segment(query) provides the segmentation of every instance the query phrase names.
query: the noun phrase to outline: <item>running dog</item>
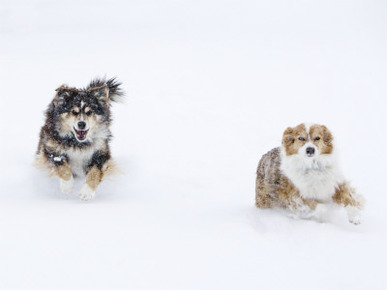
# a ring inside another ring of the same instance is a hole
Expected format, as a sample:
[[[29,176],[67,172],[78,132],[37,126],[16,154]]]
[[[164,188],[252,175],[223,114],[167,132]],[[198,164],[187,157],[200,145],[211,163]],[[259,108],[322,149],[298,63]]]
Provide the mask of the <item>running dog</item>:
[[[45,113],[46,118],[45,123],[41,130],[39,143],[36,158],[37,167],[48,169],[50,174],[59,177],[61,192],[68,194],[72,193],[74,177],[86,177],[86,182],[80,191],[80,198],[86,201],[92,199],[95,195],[96,190],[103,178],[113,171],[114,167],[111,157],[109,145],[112,135],[110,131],[111,117],[111,103],[119,100],[124,95],[118,82],[113,78],[108,80],[102,79],[95,79],[85,88],[79,89],[63,85],[56,89],[56,94]]]

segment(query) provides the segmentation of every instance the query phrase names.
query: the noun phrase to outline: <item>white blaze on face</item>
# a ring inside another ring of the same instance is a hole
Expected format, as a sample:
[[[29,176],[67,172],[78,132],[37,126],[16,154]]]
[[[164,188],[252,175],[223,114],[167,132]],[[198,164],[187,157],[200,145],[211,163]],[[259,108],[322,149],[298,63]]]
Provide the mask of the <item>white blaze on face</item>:
[[[78,141],[83,142],[87,141],[88,130],[89,130],[87,122],[85,120],[84,115],[82,112],[83,107],[85,106],[85,102],[83,101],[81,101],[80,108],[76,108],[78,112],[77,116],[76,121],[73,127],[75,136]]]
[[[304,123],[305,128],[308,135],[309,137],[310,135],[310,128],[316,124],[310,123]]]
[[[310,130],[311,127],[315,125],[316,124],[310,123],[304,123],[306,134],[307,132],[307,140],[309,140],[305,145],[300,148],[298,153],[302,156],[304,156],[308,158],[317,158],[319,154],[320,153],[318,149],[312,142],[312,138]],[[310,154],[311,150],[313,151],[313,154]],[[309,155],[308,152],[308,150],[309,151]]]

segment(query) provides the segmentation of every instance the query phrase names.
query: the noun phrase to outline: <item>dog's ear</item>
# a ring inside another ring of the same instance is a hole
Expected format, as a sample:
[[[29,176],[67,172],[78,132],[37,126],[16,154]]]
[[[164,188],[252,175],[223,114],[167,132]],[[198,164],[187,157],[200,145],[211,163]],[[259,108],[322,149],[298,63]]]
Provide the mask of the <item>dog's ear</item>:
[[[74,89],[72,88],[67,87],[66,85],[63,85],[56,89],[55,104],[57,105],[61,105],[63,104],[72,97],[73,97],[74,91]]]
[[[323,125],[321,126],[323,130],[323,141],[324,141],[326,145],[330,146],[334,145],[332,144],[333,142],[333,136],[329,129],[325,126]]]
[[[91,94],[97,98],[99,102],[105,103],[109,103],[109,90],[106,84],[104,85],[99,87],[91,88],[88,90]]]
[[[293,136],[294,130],[294,129],[290,127],[289,127],[284,131],[282,141],[282,145],[285,147],[287,147],[294,143],[295,139],[294,134]]]

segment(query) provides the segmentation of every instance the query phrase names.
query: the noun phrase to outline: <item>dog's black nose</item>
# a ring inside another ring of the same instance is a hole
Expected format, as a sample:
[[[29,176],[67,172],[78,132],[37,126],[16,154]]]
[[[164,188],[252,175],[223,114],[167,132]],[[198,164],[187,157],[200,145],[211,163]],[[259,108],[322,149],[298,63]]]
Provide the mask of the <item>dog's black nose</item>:
[[[312,155],[315,153],[315,148],[311,147],[307,147],[306,150],[307,155],[311,156]]]
[[[78,128],[82,130],[86,128],[86,122],[82,121],[79,121],[78,124]]]

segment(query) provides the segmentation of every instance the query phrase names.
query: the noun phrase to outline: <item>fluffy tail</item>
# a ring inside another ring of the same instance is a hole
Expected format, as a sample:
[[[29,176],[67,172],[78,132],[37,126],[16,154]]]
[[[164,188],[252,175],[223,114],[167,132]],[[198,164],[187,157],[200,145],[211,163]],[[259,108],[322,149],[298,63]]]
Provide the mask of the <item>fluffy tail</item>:
[[[109,91],[109,97],[111,101],[117,102],[121,101],[123,96],[124,96],[124,93],[121,87],[121,83],[116,80],[116,78],[113,78],[106,80],[106,78],[97,78],[93,80],[92,80],[85,90],[88,90],[94,88],[101,87],[106,85],[108,87]]]

